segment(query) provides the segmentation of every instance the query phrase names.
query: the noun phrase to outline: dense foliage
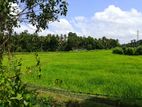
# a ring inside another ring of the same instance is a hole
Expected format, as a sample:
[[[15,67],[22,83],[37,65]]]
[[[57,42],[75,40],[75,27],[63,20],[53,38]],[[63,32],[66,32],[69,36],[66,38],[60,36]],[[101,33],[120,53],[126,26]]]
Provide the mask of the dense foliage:
[[[5,66],[5,67],[1,65],[0,68],[0,106],[5,107],[23,107],[28,106],[28,107],[32,105],[32,104],[31,100],[35,98],[36,98],[34,93],[33,93],[26,88],[26,84],[24,84],[21,80],[21,65],[22,65],[20,60],[11,60],[11,61],[8,66]]]
[[[119,54],[130,55],[142,55],[142,46],[141,45],[137,47],[117,47],[113,49],[113,53],[115,54]]]
[[[137,47],[141,45],[142,45],[142,40],[137,40],[139,41],[133,40],[132,39],[130,43],[127,43],[121,45],[124,47]]]
[[[129,55],[135,55],[135,48],[131,47],[126,47],[128,48],[125,48],[124,54]]]
[[[135,54],[138,55],[142,55],[142,44],[140,47],[139,45],[136,49],[136,50]]]
[[[46,36],[39,36],[36,34],[30,34],[26,31],[23,32],[19,34],[13,34],[11,40],[13,44],[12,43],[12,48],[11,48],[13,52],[27,52],[44,51],[62,51],[79,50],[86,50],[103,49],[110,49],[119,46],[119,44],[118,40],[110,39],[105,38],[105,37],[98,39],[93,39],[95,38],[88,36],[90,37],[81,37],[76,35],[78,34],[70,32],[68,35],[53,35],[49,34]],[[0,39],[1,41],[3,40],[1,39]]]
[[[123,54],[123,49],[119,47],[117,47],[113,49],[113,53],[116,54]]]

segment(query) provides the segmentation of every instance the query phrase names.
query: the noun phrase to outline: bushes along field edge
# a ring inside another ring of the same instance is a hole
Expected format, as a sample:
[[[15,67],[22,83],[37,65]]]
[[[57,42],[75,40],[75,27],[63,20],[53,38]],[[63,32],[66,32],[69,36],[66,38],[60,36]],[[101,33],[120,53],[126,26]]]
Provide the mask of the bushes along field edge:
[[[113,49],[112,53],[117,54],[130,55],[142,55],[142,44],[141,46],[135,47],[117,47]]]

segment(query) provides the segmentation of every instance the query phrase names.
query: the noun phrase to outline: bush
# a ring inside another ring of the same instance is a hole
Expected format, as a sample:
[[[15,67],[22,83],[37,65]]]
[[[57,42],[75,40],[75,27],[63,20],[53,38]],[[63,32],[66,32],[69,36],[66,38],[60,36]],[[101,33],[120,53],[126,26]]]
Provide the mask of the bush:
[[[124,54],[126,54],[126,51],[127,47],[122,47],[123,53]]]
[[[0,107],[32,107],[33,104],[34,106],[36,99],[37,101],[37,95],[36,91],[34,91],[30,90],[24,82],[22,82],[22,77],[21,79],[22,73],[21,69],[22,65],[21,60],[20,58],[19,60],[14,57],[12,57],[9,61],[8,66],[3,66],[1,62],[0,65]],[[35,66],[39,79],[41,76],[41,70],[40,63],[40,59],[37,53],[35,53],[36,62],[36,66]],[[0,58],[0,61],[2,61],[2,58]]]
[[[112,52],[115,54],[119,54],[130,55],[142,55],[142,45],[135,48],[133,47],[121,47],[123,48],[119,47],[114,48]]]
[[[123,49],[119,47],[117,47],[113,49],[113,53],[116,54],[123,54]]]
[[[125,55],[135,55],[135,48],[129,47],[125,49],[124,52]]]
[[[0,69],[0,107],[28,107],[33,104],[32,103],[31,100],[34,99],[36,99],[36,95],[35,92],[29,91],[26,86],[26,84],[24,84],[21,80],[21,65],[22,65],[20,60],[11,60],[10,65],[3,67],[1,64]]]
[[[136,55],[142,55],[142,44],[140,47],[139,45],[136,49],[136,53],[135,51]]]
[[[22,52],[22,48],[20,47],[19,46],[16,50],[16,52]]]

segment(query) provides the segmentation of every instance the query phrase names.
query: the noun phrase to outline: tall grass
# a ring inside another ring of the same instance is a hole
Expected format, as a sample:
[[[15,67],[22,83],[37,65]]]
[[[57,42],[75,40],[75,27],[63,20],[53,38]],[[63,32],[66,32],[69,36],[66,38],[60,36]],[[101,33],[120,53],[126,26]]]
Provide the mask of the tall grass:
[[[23,72],[24,76],[23,75],[23,80],[26,82],[33,83],[33,84],[42,86],[50,88],[58,88],[65,89],[71,91],[88,93],[95,94],[99,94],[103,95],[114,96],[124,98],[137,98],[141,97],[142,99],[142,56],[132,56],[118,55],[112,54],[111,50],[107,51],[103,50],[104,51],[91,51],[69,52],[57,52],[39,53],[41,60],[42,74],[41,79],[37,79],[36,75],[37,75],[34,71],[30,72]],[[22,54],[17,54],[16,57],[24,59],[23,60],[23,65],[24,65],[23,69],[26,69],[27,66],[31,66],[34,65],[35,60],[34,55],[33,53],[24,54],[20,53]],[[55,82],[57,79],[63,81],[59,84],[56,84]],[[3,63],[6,63],[6,59],[5,62]]]

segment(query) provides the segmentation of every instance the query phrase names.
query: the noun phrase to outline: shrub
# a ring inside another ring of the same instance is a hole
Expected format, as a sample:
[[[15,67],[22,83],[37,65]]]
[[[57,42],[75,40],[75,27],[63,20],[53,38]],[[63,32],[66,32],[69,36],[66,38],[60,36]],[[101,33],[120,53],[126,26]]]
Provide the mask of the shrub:
[[[135,51],[136,55],[142,55],[142,44],[140,47],[139,45],[136,49],[136,53]]]
[[[125,55],[135,55],[135,48],[130,47],[126,48],[125,50],[123,50]]]
[[[28,89],[27,84],[26,85],[23,81],[22,83],[22,77],[21,79],[22,73],[21,68],[22,66],[21,59],[17,60],[15,57],[11,57],[13,58],[9,60],[8,66],[3,66],[1,62],[0,65],[0,107],[32,107],[33,104],[34,106],[36,99],[37,101],[37,95],[36,91],[35,91]],[[35,67],[38,74],[38,76],[40,79],[41,75],[40,59],[37,53],[35,53],[36,62],[36,66]],[[2,57],[0,60],[1,61],[2,61]]]
[[[22,52],[22,48],[20,47],[19,46],[16,50],[16,52]]]
[[[123,54],[123,49],[119,47],[117,47],[113,49],[113,53],[116,54]]]
[[[126,51],[127,47],[122,47],[123,53],[124,54],[126,54]]]
[[[26,84],[24,84],[21,80],[21,61],[15,60],[11,60],[10,65],[3,67],[2,65],[0,68],[0,106],[3,107],[30,107],[28,106],[32,105],[31,99],[37,98],[36,97],[35,92],[29,91],[26,86]]]

